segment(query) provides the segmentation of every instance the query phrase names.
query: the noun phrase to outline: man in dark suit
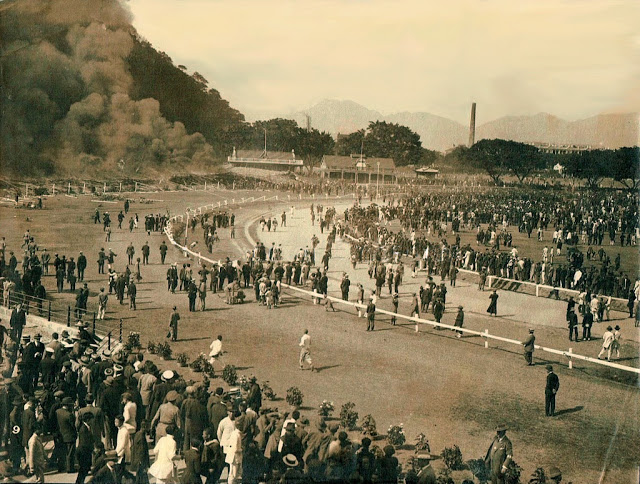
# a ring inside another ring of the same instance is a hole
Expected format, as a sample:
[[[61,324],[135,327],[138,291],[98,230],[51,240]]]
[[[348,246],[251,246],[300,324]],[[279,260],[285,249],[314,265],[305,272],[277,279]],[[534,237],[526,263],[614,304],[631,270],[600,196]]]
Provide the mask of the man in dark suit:
[[[18,304],[11,314],[10,319],[11,335],[11,339],[20,342],[22,336],[22,332],[24,327],[26,323],[26,314],[22,307],[22,304]]]
[[[185,465],[185,469],[181,481],[182,484],[201,484],[201,459],[200,448],[202,445],[202,439],[199,437],[192,437],[189,449],[185,451],[184,455]]]
[[[490,447],[489,448],[485,457],[485,466],[489,472],[492,484],[505,484],[505,474],[509,465],[512,461],[513,453],[512,444],[506,435],[507,428],[506,425],[498,425],[496,428],[496,434]]]
[[[555,400],[556,394],[559,388],[559,379],[557,375],[553,372],[553,367],[548,364],[546,368],[548,373],[547,378],[545,390],[545,416],[554,416],[555,412]]]
[[[94,446],[94,441],[93,432],[90,426],[94,417],[91,412],[84,412],[81,417],[81,422],[78,431],[78,442],[76,450],[76,455],[78,463],[78,473],[76,481],[76,484],[84,484],[85,479],[91,469],[92,461],[92,454]]]
[[[529,329],[529,335],[527,339],[521,343],[524,347],[524,357],[528,365],[531,366],[533,365],[533,357],[532,357],[535,347],[535,338],[533,329]]]
[[[75,472],[75,445],[76,437],[75,420],[73,414],[73,407],[74,403],[72,397],[65,397],[62,401],[62,407],[56,411],[56,416],[58,425],[58,429],[63,446],[65,458],[65,470],[67,473],[71,473]]]

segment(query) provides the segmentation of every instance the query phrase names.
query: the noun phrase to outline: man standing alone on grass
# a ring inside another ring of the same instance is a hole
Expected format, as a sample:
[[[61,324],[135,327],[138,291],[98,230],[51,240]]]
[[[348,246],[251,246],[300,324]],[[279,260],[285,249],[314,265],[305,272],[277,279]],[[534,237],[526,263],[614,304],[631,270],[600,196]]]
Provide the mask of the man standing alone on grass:
[[[548,373],[547,376],[547,380],[545,390],[545,415],[553,417],[555,414],[555,400],[556,394],[559,388],[559,379],[557,375],[553,372],[553,368],[551,365],[547,365],[546,368]]]
[[[180,316],[177,310],[176,306],[173,307],[173,312],[171,316],[170,325],[170,335],[171,341],[177,341],[178,337],[178,323],[180,319]]]
[[[532,356],[534,351],[535,345],[535,338],[533,329],[529,329],[529,335],[527,339],[521,343],[524,347],[524,357],[528,365],[532,367],[533,363]]]
[[[512,443],[506,435],[507,427],[504,425],[497,425],[496,430],[497,434],[487,452],[485,459],[485,466],[491,477],[491,484],[505,484],[505,475],[513,457]]]
[[[373,298],[370,298],[368,305],[366,309],[367,317],[367,331],[374,331],[374,326],[375,320],[374,322],[375,314],[375,305],[373,301]]]
[[[310,351],[310,347],[311,339],[307,329],[305,330],[299,344],[300,349],[299,364],[300,369],[302,370],[304,369],[303,365],[304,361],[310,365],[310,369],[313,373],[314,368],[311,357]]]

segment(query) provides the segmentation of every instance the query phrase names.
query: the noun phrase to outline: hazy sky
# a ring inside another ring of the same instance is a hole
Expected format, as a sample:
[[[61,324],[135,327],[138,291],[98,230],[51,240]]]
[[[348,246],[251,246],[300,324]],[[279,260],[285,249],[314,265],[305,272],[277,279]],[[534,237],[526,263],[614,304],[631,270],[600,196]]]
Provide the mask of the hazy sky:
[[[141,35],[191,71],[197,70],[233,105],[252,119],[284,114],[309,107],[324,98],[349,99],[386,114],[401,111],[425,111],[467,123],[471,100],[478,102],[479,124],[504,115],[534,114],[543,110],[571,120],[611,111],[626,112],[640,110],[640,1],[496,0],[410,0],[406,1],[364,0],[133,0],[127,2],[134,15],[133,23]]]

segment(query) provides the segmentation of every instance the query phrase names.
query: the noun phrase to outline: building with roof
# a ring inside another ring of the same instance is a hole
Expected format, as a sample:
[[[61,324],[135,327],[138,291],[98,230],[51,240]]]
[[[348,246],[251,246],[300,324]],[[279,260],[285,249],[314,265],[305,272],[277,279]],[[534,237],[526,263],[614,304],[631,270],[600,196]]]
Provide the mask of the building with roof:
[[[294,150],[290,152],[269,152],[265,150],[240,150],[236,151],[235,146],[232,155],[228,156],[227,161],[233,166],[252,168],[256,168],[279,171],[301,171],[304,166],[304,160],[296,157]]]
[[[319,171],[323,179],[334,180],[342,180],[355,183],[360,183],[365,184],[370,183],[391,184],[397,183],[398,178],[394,161],[390,158],[368,158],[365,156],[352,154],[351,156],[328,155],[323,156],[320,166]]]

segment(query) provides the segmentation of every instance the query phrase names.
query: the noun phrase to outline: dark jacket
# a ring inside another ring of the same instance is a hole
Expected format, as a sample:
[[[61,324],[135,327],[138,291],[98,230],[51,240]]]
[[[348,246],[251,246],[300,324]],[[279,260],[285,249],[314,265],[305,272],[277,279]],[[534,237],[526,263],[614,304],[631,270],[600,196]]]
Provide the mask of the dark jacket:
[[[201,480],[200,476],[201,470],[201,459],[200,452],[192,448],[191,448],[184,453],[185,466],[186,466],[180,482],[183,484],[201,484]]]
[[[75,420],[72,412],[67,409],[66,407],[62,407],[56,411],[56,415],[58,426],[58,430],[62,440],[65,443],[71,443],[75,442],[76,438]]]
[[[150,468],[149,451],[148,445],[144,431],[140,430],[135,433],[132,442],[132,450],[131,463],[132,469],[145,468]]]

